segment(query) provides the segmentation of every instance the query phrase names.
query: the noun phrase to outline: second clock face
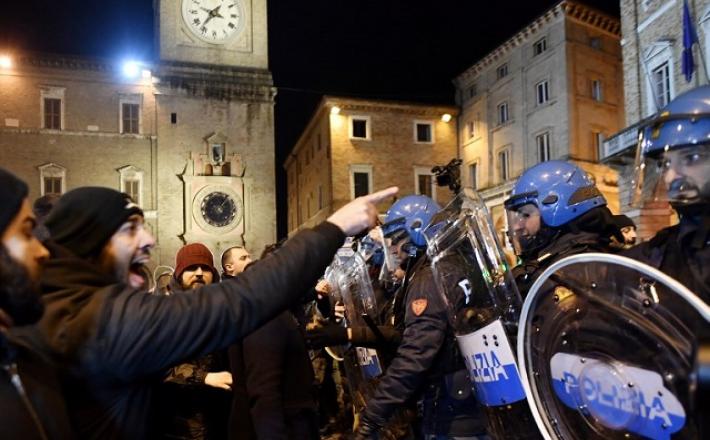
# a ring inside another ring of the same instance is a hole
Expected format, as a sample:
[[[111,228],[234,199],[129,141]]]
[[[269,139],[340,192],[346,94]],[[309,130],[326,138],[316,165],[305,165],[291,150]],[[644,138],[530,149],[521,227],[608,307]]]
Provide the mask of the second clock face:
[[[235,219],[237,215],[237,205],[232,197],[224,192],[214,191],[205,196],[201,203],[201,212],[204,219],[207,223],[215,227],[222,227],[230,225]]]
[[[242,31],[244,24],[244,10],[241,0],[182,0],[182,17],[187,27],[194,36],[203,41],[214,44],[223,44]]]

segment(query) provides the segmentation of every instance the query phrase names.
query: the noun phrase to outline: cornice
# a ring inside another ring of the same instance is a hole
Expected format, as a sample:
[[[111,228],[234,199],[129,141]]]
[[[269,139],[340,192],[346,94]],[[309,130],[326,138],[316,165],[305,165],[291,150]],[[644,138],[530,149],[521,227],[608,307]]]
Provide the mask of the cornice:
[[[440,117],[442,113],[449,113],[454,117],[458,115],[459,111],[458,107],[448,105],[436,104],[429,104],[412,102],[396,101],[388,101],[384,100],[380,101],[369,99],[363,99],[347,98],[335,96],[325,96],[321,105],[328,106],[337,105],[341,110],[354,111],[377,112],[394,112],[413,115]]]
[[[621,27],[618,19],[576,2],[565,0],[557,4],[537,18],[524,28],[463,72],[453,81],[457,84],[465,83],[469,79],[476,76],[495,62],[507,55],[510,51],[526,42],[541,29],[550,23],[558,17],[562,16],[594,27],[601,31],[619,38],[621,37]]]

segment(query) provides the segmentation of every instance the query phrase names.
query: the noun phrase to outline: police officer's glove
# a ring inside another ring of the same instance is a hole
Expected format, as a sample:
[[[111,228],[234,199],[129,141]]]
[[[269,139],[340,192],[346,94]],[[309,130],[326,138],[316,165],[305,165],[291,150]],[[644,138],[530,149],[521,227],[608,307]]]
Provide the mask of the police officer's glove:
[[[312,349],[317,349],[329,346],[333,346],[342,345],[348,343],[348,335],[347,328],[331,322],[326,322],[324,326],[315,328],[307,331],[305,337],[307,345]]]
[[[371,420],[365,416],[360,419],[357,430],[354,436],[354,440],[379,440],[380,437],[378,433],[381,427],[376,423]]]

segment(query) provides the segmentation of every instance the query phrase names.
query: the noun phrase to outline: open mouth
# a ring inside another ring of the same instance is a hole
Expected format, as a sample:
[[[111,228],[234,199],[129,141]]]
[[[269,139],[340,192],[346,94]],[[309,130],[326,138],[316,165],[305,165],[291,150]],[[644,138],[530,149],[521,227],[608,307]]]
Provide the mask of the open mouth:
[[[149,259],[146,257],[142,257],[133,260],[129,266],[128,281],[130,286],[135,288],[139,288],[143,286],[146,282],[145,273],[145,265]]]

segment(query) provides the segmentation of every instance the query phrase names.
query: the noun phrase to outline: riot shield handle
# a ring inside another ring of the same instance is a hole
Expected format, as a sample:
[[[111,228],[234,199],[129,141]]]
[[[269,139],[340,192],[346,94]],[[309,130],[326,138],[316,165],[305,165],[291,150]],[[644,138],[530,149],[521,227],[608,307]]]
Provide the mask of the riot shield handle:
[[[384,336],[372,318],[366,312],[361,315],[369,329],[373,332],[380,343],[385,343],[386,341]]]

